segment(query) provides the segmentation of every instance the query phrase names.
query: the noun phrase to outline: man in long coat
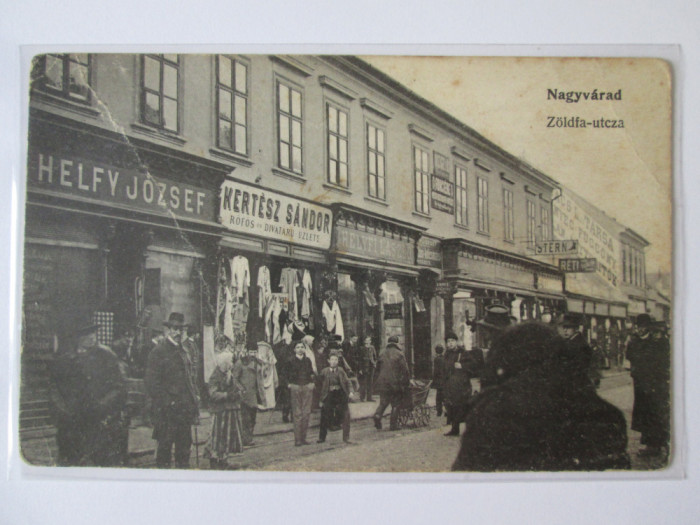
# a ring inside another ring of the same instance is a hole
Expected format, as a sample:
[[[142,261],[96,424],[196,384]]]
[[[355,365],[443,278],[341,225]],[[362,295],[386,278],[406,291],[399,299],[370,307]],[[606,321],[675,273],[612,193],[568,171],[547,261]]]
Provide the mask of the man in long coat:
[[[117,466],[125,463],[128,441],[128,425],[123,413],[127,396],[126,383],[119,358],[108,348],[97,343],[98,324],[91,324],[77,331],[78,340],[76,349],[57,358],[51,369],[52,386],[51,399],[57,426],[58,464],[64,466]]]
[[[185,326],[183,313],[173,312],[164,324],[166,328],[165,335],[150,352],[144,380],[147,393],[152,401],[154,427],[153,438],[157,440],[156,464],[158,468],[169,468],[171,464],[173,445],[175,449],[175,463],[177,468],[189,468],[190,451],[192,443],[191,426],[196,423],[198,416],[198,401],[193,374],[193,366],[189,357],[182,345],[182,336]]]
[[[390,430],[398,430],[398,410],[409,390],[410,382],[410,374],[406,359],[400,346],[398,337],[391,336],[386,347],[379,355],[376,376],[375,390],[380,394],[380,402],[373,417],[375,426],[378,430],[382,428],[382,416],[387,407],[391,403]]]
[[[450,436],[458,436],[460,423],[464,421],[472,396],[471,377],[477,377],[483,365],[483,355],[479,349],[468,351],[458,343],[458,337],[452,330],[446,333],[446,351],[444,361],[445,378],[444,395],[448,418],[452,426],[451,430],[445,435]]]
[[[652,332],[653,320],[648,314],[641,314],[636,318],[637,333],[631,337],[627,351],[627,357],[631,365],[631,373],[634,383],[634,402],[632,420],[632,429],[641,432],[641,443],[647,446],[638,453],[642,456],[657,456],[667,454],[670,438],[670,341],[663,332]]]
[[[594,353],[590,345],[586,342],[579,328],[585,323],[583,317],[574,313],[565,313],[560,321],[562,335],[566,342],[563,352],[561,364],[573,373],[572,377],[581,388],[595,388],[596,378],[598,371],[595,367],[594,358]]]

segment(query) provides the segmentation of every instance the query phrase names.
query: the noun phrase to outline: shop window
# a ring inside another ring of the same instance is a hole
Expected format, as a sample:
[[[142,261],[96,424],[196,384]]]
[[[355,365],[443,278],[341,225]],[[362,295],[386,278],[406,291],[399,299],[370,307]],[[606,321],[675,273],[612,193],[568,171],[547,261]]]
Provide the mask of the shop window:
[[[488,197],[488,182],[485,178],[477,177],[477,205],[478,227],[478,231],[484,233],[489,233],[489,220]]]
[[[531,201],[527,199],[527,220],[526,224],[527,230],[527,240],[530,247],[534,247],[536,239],[536,217],[535,204]]]
[[[87,103],[90,99],[90,89],[91,55],[83,53],[84,54],[48,54],[38,58],[35,64],[35,71],[34,75],[38,80],[38,85],[45,91],[67,99]]]
[[[241,155],[248,155],[247,133],[248,89],[248,66],[239,60],[223,55],[218,55],[216,62],[216,93],[217,115],[217,146]]]
[[[367,124],[367,151],[368,173],[368,196],[383,200],[386,200],[385,161],[386,146],[385,143],[385,131],[371,124]]]
[[[426,214],[430,212],[429,202],[430,188],[430,154],[426,151],[414,145],[414,176],[415,198],[415,207],[416,211]]]
[[[468,226],[467,187],[467,170],[463,167],[455,164],[455,218],[456,224],[463,226]]]
[[[179,131],[179,98],[180,94],[179,85],[180,57],[175,54],[142,55],[141,96],[141,118],[143,123],[168,131],[176,133]]]
[[[514,242],[514,217],[513,194],[514,193],[510,190],[503,188],[504,214],[504,239],[510,242]]]
[[[327,146],[328,163],[327,164],[327,179],[329,183],[347,188],[349,184],[348,179],[348,113],[330,104],[326,104],[327,136],[328,141]]]
[[[277,86],[278,130],[278,159],[279,167],[299,174],[303,174],[302,141],[303,119],[302,94],[300,90],[280,82]]]

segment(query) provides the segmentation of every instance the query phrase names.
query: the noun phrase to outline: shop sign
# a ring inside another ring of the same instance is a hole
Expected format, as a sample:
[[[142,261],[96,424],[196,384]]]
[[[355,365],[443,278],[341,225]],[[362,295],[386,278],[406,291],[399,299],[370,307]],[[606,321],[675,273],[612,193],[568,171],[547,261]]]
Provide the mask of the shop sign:
[[[332,213],[328,208],[261,188],[226,179],[221,187],[219,220],[225,228],[241,233],[246,233],[280,241],[326,250],[330,247],[332,226]]]
[[[452,214],[454,213],[454,184],[450,181],[441,177],[434,173],[431,177],[431,205],[433,209],[447,213]]]
[[[154,176],[139,170],[121,167],[68,155],[55,154],[38,150],[29,153],[28,174],[28,187],[42,189],[70,196],[79,197],[102,203],[122,205],[160,214],[172,214],[176,216],[209,220],[213,219],[215,206],[213,192],[203,188]]]
[[[597,260],[594,258],[586,258],[584,259],[574,258],[559,259],[559,268],[562,272],[571,273],[595,273],[597,270]]]
[[[441,244],[439,239],[435,239],[430,237],[423,236],[418,240],[417,251],[417,263],[421,265],[439,268],[442,266],[442,257]]]
[[[409,265],[415,264],[415,243],[408,239],[395,238],[340,226],[336,230],[336,242],[335,251],[341,254],[357,255],[377,260],[393,261]]]
[[[578,241],[574,239],[570,240],[544,241],[535,242],[535,251],[536,255],[567,255],[576,254],[578,251]]]
[[[384,319],[403,319],[403,303],[396,303],[394,304],[384,304]]]
[[[435,294],[443,296],[450,295],[454,294],[454,289],[453,285],[450,281],[442,280],[438,280],[435,285]]]
[[[434,163],[434,171],[436,176],[445,180],[450,180],[450,163],[449,158],[436,152],[433,153]]]

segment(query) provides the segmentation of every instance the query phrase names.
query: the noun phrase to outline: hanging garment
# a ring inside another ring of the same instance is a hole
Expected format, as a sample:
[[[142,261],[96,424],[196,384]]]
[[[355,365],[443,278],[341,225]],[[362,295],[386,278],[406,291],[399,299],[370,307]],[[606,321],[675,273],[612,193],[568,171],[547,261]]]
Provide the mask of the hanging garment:
[[[311,277],[310,272],[306,269],[304,269],[301,284],[302,291],[301,312],[301,318],[309,318],[311,313],[311,301],[313,286]]]
[[[257,285],[259,292],[258,298],[259,310],[259,317],[263,318],[268,304],[272,296],[271,287],[270,272],[267,266],[261,266],[258,271]]]
[[[233,315],[235,304],[235,299],[230,287],[226,286],[224,290],[225,298],[223,329],[224,335],[234,342]]]
[[[273,295],[268,304],[265,314],[265,328],[266,340],[271,343],[274,344],[278,343],[282,338],[281,329],[279,320],[282,307],[279,297]]]
[[[330,333],[341,336],[341,342],[344,338],[344,331],[341,311],[336,300],[335,299],[330,307],[327,301],[323,301],[322,311],[326,324],[326,330]]]
[[[258,402],[258,409],[263,410],[274,409],[276,404],[275,395],[275,390],[279,384],[276,368],[276,359],[273,351],[271,347],[266,345],[258,345],[258,356],[259,364],[257,368],[259,390],[261,391]]]
[[[292,305],[297,303],[296,295],[299,284],[298,271],[293,268],[282,268],[279,286],[281,291],[287,294],[289,298],[289,309],[290,315],[294,310]]]
[[[231,287],[236,298],[241,299],[247,296],[248,289],[250,285],[250,273],[248,259],[242,256],[236,256],[230,261],[231,271]]]

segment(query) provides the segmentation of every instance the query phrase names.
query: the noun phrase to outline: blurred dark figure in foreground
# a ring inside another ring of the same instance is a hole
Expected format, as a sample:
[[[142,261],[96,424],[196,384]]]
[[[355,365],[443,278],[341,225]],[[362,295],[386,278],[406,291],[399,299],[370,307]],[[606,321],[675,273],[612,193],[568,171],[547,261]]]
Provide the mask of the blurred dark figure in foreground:
[[[493,352],[487,362],[497,380],[496,385],[482,392],[467,417],[467,426],[453,470],[476,471],[586,471],[629,468],[629,458],[626,452],[627,443],[626,424],[623,414],[616,408],[599,397],[594,390],[572,377],[576,372],[569,366],[562,366],[562,356],[567,356],[564,341],[549,327],[540,323],[525,323],[508,329],[494,343]]]
[[[81,328],[76,332],[77,344],[75,349],[57,358],[51,370],[52,378],[51,398],[57,425],[58,464],[62,466],[119,466],[125,463],[128,438],[128,424],[124,416],[127,393],[126,383],[120,361],[110,348],[97,343],[98,324],[91,324]]]
[[[670,343],[666,331],[665,323],[655,323],[648,314],[639,314],[636,319],[637,333],[631,337],[627,351],[627,357],[631,365],[631,373],[634,383],[634,402],[632,420],[632,430],[641,432],[641,443],[647,447],[639,452],[639,456],[667,456],[670,437]]]

